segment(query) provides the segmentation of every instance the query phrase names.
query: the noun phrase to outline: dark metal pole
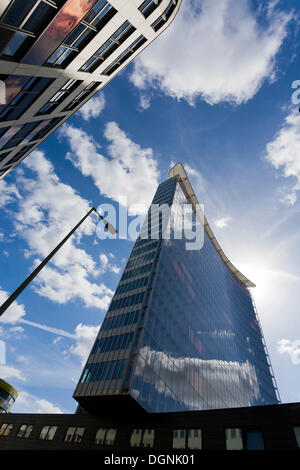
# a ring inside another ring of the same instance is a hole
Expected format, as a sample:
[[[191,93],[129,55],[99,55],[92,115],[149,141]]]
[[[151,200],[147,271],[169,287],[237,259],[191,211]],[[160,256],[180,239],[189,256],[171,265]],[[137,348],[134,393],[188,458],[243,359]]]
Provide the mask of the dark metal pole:
[[[93,211],[97,212],[95,208],[93,207],[68,234],[54,249],[37,267],[27,278],[0,307],[0,317],[7,309],[22,292],[27,286],[37,275],[42,269],[72,235],[85,220]]]

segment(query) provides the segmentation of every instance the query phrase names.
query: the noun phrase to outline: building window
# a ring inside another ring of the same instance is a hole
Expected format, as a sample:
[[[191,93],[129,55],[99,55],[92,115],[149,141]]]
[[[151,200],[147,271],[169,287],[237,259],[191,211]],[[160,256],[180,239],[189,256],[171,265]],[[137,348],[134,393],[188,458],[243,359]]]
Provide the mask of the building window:
[[[110,317],[106,317],[103,323],[102,324],[101,331],[118,328],[121,327],[126,326],[137,323],[139,317],[140,311],[138,310],[139,311],[135,311],[124,313],[126,314],[121,314]],[[99,346],[101,339],[97,339],[94,345],[92,352],[92,354],[95,354]]]
[[[157,32],[168,20],[170,18],[176,7],[178,2],[178,0],[171,0],[168,6],[162,15],[158,18],[157,18],[155,22],[151,25],[155,32]]]
[[[300,426],[298,427],[293,427],[293,429],[296,440],[298,448],[300,448]]]
[[[127,59],[135,53],[147,40],[143,35],[140,35],[125,51],[102,72],[103,75],[107,75],[109,76],[119,68],[123,63],[127,61]]]
[[[11,120],[19,118],[28,108],[50,85],[55,80],[50,78],[15,76],[10,76],[5,80],[5,84],[7,87],[7,95],[10,102],[5,106],[1,106],[0,119]],[[25,78],[26,83],[20,90],[20,86]],[[15,96],[13,96],[15,90],[19,90]]]
[[[139,10],[143,15],[146,18],[156,9],[161,2],[163,0],[147,0],[143,2],[139,8]]]
[[[53,440],[53,439],[58,428],[57,426],[44,426],[41,431],[39,438],[39,439],[44,440]]]
[[[114,445],[116,434],[117,430],[111,428],[107,430],[105,438],[104,444],[107,445],[111,446]]]
[[[100,47],[86,63],[82,66],[81,70],[87,72],[91,73],[95,70],[116,50],[136,29],[127,20],[122,26],[118,28],[116,32]]]
[[[4,161],[7,156],[12,152],[10,150],[6,152],[0,154],[0,163]]]
[[[12,129],[13,137],[9,132],[10,128],[6,135],[2,136],[6,139],[8,134],[10,137],[8,141],[3,147],[3,149],[10,148],[17,146],[24,143],[24,144],[33,140],[34,140],[41,130],[49,124],[49,119],[45,121],[38,121],[27,123],[22,126],[14,126],[10,129]],[[15,134],[16,127],[19,127]]]
[[[21,125],[16,125],[18,126],[13,126],[0,129],[0,151],[10,139],[24,126]]]
[[[2,424],[0,428],[0,436],[8,436],[10,433],[13,427],[13,425],[11,424]]]
[[[25,154],[29,152],[35,146],[33,145],[29,145],[31,146],[26,146],[16,154],[7,162],[6,161],[5,167],[8,166],[10,167],[12,165],[18,161],[21,160],[24,155]],[[3,155],[5,155],[6,156],[12,151],[10,151]],[[1,163],[1,158],[3,154],[0,154],[0,161]]]
[[[237,428],[229,428],[225,430],[226,444],[226,450],[243,450],[243,443],[241,429]]]
[[[70,93],[74,91],[82,82],[81,80],[69,79],[63,86],[60,90],[55,93],[48,102],[44,104],[42,108],[38,111],[38,115],[44,114],[48,114],[54,111],[57,107],[60,104],[68,97]]]
[[[200,450],[202,447],[202,433],[201,429],[173,429],[173,440],[172,447],[175,449],[196,449]]]
[[[201,429],[188,429],[187,442],[187,448],[190,449],[201,449],[202,447],[202,433]]]
[[[17,126],[13,126],[7,130],[5,134],[0,138],[0,148],[11,148],[22,144],[26,144],[32,141],[38,140],[45,136],[49,131],[53,129],[63,118],[56,118],[40,121],[31,122],[26,124]]]
[[[127,361],[126,359],[120,359],[122,360],[117,360],[100,362],[87,364],[82,375],[80,383],[86,383],[95,381],[110,380],[120,380],[123,376],[125,368]]]
[[[54,51],[47,61],[48,65],[64,67],[68,65],[77,55],[91,40],[110,20],[118,11],[104,0],[99,0],[85,16],[82,20],[65,39],[63,43]]]
[[[246,431],[246,449],[249,450],[264,450],[264,443],[262,433],[258,431]]]
[[[21,438],[29,438],[31,433],[33,429],[33,425],[27,425],[25,424],[21,426],[18,432],[16,437]]]
[[[88,97],[89,97],[92,92],[102,83],[100,82],[93,81],[72,100],[63,110],[64,112],[71,111],[74,109],[83,101]]]
[[[134,331],[129,333],[122,334],[120,335],[110,336],[103,338],[97,340],[93,348],[93,354],[97,354],[99,353],[117,350],[127,349],[131,346],[134,334]]]
[[[152,429],[145,429],[143,433],[142,443],[142,447],[149,448],[153,448],[154,444],[155,431]]]
[[[50,2],[42,0],[17,0],[13,0],[1,19],[0,34],[2,38],[1,51],[1,55],[8,56],[19,60],[29,49],[39,35],[55,16],[58,10],[54,1]]]
[[[138,447],[153,448],[154,444],[155,431],[152,429],[133,429],[130,440],[130,447]]]
[[[66,434],[65,438],[65,442],[74,442],[78,443],[82,442],[82,440],[85,430],[85,428],[81,427],[69,427]]]
[[[142,437],[142,429],[133,429],[130,440],[130,447],[139,447],[141,443]]]
[[[173,432],[173,439],[172,448],[177,449],[185,449],[186,447],[186,436],[187,434],[185,429],[174,429]]]
[[[103,428],[99,428],[97,431],[95,438],[95,444],[99,445],[103,445],[112,446],[114,445],[117,431],[117,429],[113,428],[107,428],[109,429]]]

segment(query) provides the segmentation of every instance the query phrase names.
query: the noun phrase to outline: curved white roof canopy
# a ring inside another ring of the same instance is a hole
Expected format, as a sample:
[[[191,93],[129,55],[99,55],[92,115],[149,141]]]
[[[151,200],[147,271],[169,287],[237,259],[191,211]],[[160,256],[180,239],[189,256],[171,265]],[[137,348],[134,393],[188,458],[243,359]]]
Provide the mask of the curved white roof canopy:
[[[252,282],[237,269],[230,261],[226,256],[214,235],[201,208],[188,177],[183,166],[181,162],[180,162],[170,169],[169,174],[169,178],[175,178],[179,183],[188,201],[191,205],[195,214],[201,222],[204,227],[206,233],[225,264],[230,271],[242,286],[247,287],[255,287],[255,284]]]

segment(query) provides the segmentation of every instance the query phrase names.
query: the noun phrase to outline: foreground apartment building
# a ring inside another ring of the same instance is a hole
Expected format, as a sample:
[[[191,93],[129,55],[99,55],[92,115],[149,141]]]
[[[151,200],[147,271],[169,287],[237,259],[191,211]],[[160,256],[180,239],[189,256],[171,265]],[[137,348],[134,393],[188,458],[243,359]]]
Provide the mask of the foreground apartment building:
[[[6,175],[59,126],[105,85],[171,24],[179,9],[182,0],[1,0],[0,5],[0,163],[0,179]]]

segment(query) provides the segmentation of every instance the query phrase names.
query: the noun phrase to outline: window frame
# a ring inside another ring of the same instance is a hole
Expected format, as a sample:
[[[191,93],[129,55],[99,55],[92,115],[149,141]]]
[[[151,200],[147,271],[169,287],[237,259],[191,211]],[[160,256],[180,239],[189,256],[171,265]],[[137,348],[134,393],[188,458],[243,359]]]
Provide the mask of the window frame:
[[[34,428],[34,425],[32,424],[22,424],[19,428],[19,429],[16,435],[16,438],[27,439],[29,438]],[[24,427],[25,427],[24,431],[22,435],[18,435],[21,433],[21,429]],[[29,434],[28,432],[29,430]]]
[[[69,426],[65,434],[64,441],[66,443],[80,443],[83,441],[86,428],[81,426]],[[69,434],[71,435],[71,439],[67,440],[68,433],[70,429],[74,429],[74,430],[73,434]],[[83,430],[82,435],[78,434],[77,430]],[[79,436],[79,440],[78,438]]]
[[[94,443],[96,446],[100,446],[111,447],[115,445],[116,438],[117,436],[118,430],[117,428],[105,427],[99,427],[96,432],[95,434]],[[114,436],[114,440],[113,443],[108,443],[107,440],[107,436],[110,431],[114,431],[115,432]],[[105,431],[104,432],[102,440],[104,442],[96,442],[98,431],[100,431],[101,430]]]
[[[203,435],[202,428],[196,427],[188,427],[190,428],[184,427],[180,427],[182,428],[172,428],[172,439],[171,448],[175,450],[175,451],[180,450],[202,450],[203,442]],[[190,431],[194,431],[197,430],[200,436],[200,447],[194,448],[196,447],[193,448],[189,446],[189,437],[190,439],[189,433]],[[179,432],[183,432],[185,433],[184,437],[181,437],[181,439],[184,439],[184,447],[174,447],[174,433],[175,431]]]
[[[155,446],[156,433],[156,429],[154,428],[133,428],[130,435],[129,443],[129,447],[135,449],[133,448],[153,449]],[[153,435],[152,443],[152,447],[150,444],[149,446],[145,445],[144,437],[147,431],[152,431]],[[133,435],[133,433],[136,431],[140,431],[140,439],[138,445],[132,445],[131,443]]]
[[[90,42],[108,23],[115,15],[117,11],[107,0],[105,4],[94,17],[90,23],[84,20],[91,12],[98,2],[90,9],[82,19],[65,38],[63,42],[56,48],[46,60],[43,65],[46,66],[65,69],[72,61]],[[101,18],[98,24],[94,26],[98,18]],[[79,29],[78,35],[75,33],[76,29]],[[66,42],[71,38],[70,43]],[[82,38],[83,38],[79,43],[77,42]],[[54,57],[54,60],[50,60]]]
[[[36,40],[43,32],[47,26],[53,19],[59,11],[62,5],[57,4],[55,1],[50,2],[46,0],[36,0],[17,24],[5,23],[5,17],[9,12],[13,10],[14,5],[17,5],[18,0],[13,0],[7,7],[2,16],[2,19],[0,27],[11,33],[11,37],[7,41],[0,51],[0,57],[13,61],[20,60],[29,50]],[[24,28],[33,17],[42,5],[49,8],[48,12],[54,13],[49,15],[48,13],[41,15],[36,23],[37,27],[34,31]],[[18,46],[13,54],[5,54],[5,51],[13,44],[19,34],[24,35],[24,39]]]
[[[5,426],[5,427],[2,433],[0,432],[0,437],[5,437],[9,436],[14,426],[12,423],[2,423],[0,427],[0,431],[2,430],[3,426]]]
[[[122,25],[118,27],[116,31],[99,47],[82,66],[79,70],[86,73],[92,73],[106,61],[118,48],[122,44],[137,30],[127,19]],[[101,51],[101,54],[98,52]]]

